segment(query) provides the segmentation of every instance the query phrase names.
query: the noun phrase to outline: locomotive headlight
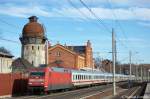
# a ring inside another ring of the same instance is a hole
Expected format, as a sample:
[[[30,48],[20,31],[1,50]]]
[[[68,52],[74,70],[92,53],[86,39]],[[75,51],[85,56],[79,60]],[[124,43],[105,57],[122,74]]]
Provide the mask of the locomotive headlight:
[[[47,88],[49,86],[43,86]]]
[[[33,83],[29,83],[27,84],[31,84]]]

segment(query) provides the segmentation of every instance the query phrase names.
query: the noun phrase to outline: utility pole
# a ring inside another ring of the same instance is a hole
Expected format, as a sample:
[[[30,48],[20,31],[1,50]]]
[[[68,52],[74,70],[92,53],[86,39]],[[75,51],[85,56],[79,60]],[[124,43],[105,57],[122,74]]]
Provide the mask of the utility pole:
[[[148,71],[148,83],[150,80],[150,68]]]
[[[141,83],[143,80],[143,69],[142,71],[143,67],[142,69],[142,63],[141,65]]]
[[[113,94],[115,97],[116,93],[116,88],[115,75],[115,68],[116,62],[114,61],[116,61],[115,57],[116,59],[115,55],[116,57],[115,53],[116,55],[115,44],[116,46],[115,41],[115,36],[114,29],[112,29],[112,54],[113,68]]]
[[[132,71],[131,68],[132,62],[131,64],[132,58],[131,60],[132,56],[132,52],[130,50],[129,52],[129,78],[128,87],[131,88],[131,81],[132,79],[131,74],[132,76],[131,71]]]
[[[49,58],[48,60],[49,56],[48,58],[49,53],[48,53],[49,41],[47,39],[46,44],[46,65],[48,66],[49,61],[48,63]]]
[[[115,39],[115,68],[116,66],[119,70],[118,66],[119,68],[119,65],[117,65],[117,47],[116,43],[117,44]],[[118,70],[118,74],[120,72],[121,75],[121,67],[119,72]]]
[[[129,72],[130,76],[130,79],[131,81],[131,77],[132,73],[131,75],[132,71],[131,73],[132,69],[131,71],[132,62],[131,64],[132,58],[131,60],[132,56],[132,52],[130,50],[129,52],[129,56],[130,68]]]
[[[136,79],[138,82],[138,75],[139,77],[138,73],[139,75],[138,70],[138,64],[136,62]]]

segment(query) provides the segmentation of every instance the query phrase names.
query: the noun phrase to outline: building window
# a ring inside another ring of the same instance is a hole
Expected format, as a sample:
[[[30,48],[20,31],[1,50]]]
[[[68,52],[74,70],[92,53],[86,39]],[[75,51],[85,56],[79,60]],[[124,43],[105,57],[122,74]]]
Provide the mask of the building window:
[[[62,54],[58,51],[57,53],[56,51],[56,56],[60,57],[61,55]]]

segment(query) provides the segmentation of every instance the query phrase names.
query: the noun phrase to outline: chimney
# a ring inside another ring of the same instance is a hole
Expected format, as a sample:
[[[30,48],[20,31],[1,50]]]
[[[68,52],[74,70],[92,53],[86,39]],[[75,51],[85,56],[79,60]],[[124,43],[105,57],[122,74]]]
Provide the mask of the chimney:
[[[29,20],[29,22],[37,22],[38,18],[39,17],[33,16],[32,16],[28,18]]]
[[[64,45],[65,48],[67,48],[66,42]]]
[[[87,42],[87,47],[91,47],[91,43],[89,39]]]

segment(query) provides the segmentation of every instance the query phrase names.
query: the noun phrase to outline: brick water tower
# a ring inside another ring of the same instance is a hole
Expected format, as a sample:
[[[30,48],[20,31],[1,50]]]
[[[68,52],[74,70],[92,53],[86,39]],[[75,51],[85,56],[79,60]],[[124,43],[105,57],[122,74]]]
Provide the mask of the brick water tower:
[[[44,28],[41,24],[37,22],[38,20],[39,19],[35,16],[32,16],[28,18],[29,20],[29,22],[23,27],[22,34],[20,38],[21,43],[22,45],[21,56],[22,58],[27,60],[28,61],[35,67],[39,67],[41,65],[45,64],[45,48],[46,40],[47,40],[45,35]]]

